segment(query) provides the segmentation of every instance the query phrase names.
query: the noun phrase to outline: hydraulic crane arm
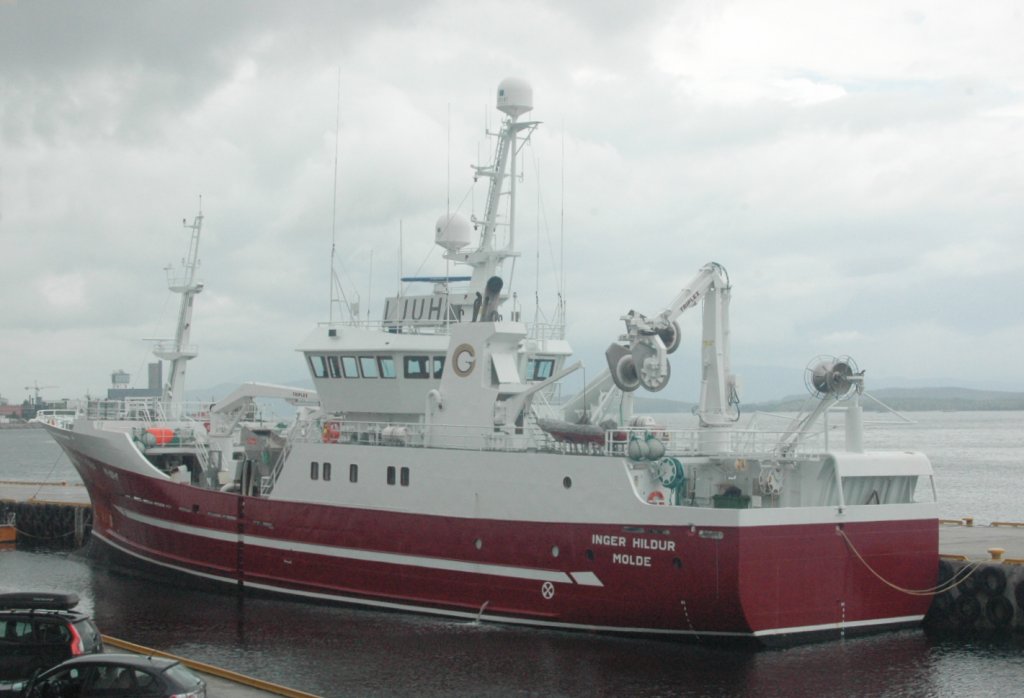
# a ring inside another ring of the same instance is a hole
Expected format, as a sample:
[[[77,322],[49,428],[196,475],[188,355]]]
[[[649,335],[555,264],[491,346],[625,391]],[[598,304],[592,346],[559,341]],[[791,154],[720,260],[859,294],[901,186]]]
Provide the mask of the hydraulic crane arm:
[[[705,265],[660,314],[650,318],[632,310],[622,317],[626,325],[626,333],[620,337],[620,342],[609,346],[606,356],[613,379],[622,391],[631,391],[641,386],[652,392],[661,390],[667,385],[671,372],[667,356],[678,348],[681,338],[678,317],[703,301],[702,378],[698,412],[704,424],[712,425],[735,421],[738,415],[735,381],[729,370],[728,341],[729,337],[728,308],[731,289],[727,272],[720,264],[712,262]]]

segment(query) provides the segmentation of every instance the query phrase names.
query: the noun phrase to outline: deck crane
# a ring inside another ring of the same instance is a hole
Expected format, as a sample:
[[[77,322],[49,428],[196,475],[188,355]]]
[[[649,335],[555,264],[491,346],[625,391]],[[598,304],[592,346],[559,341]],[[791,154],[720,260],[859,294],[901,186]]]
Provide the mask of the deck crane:
[[[702,267],[694,278],[677,295],[665,310],[651,318],[632,310],[621,318],[626,323],[626,334],[622,335],[619,343],[612,343],[605,352],[613,380],[622,391],[629,392],[641,387],[653,392],[659,391],[667,385],[670,375],[668,356],[679,347],[681,332],[677,319],[685,312],[694,307],[703,299],[702,376],[697,412],[703,426],[722,426],[739,420],[739,406],[735,376],[731,374],[729,360],[729,331],[728,310],[731,288],[727,271],[719,263],[711,262]]]

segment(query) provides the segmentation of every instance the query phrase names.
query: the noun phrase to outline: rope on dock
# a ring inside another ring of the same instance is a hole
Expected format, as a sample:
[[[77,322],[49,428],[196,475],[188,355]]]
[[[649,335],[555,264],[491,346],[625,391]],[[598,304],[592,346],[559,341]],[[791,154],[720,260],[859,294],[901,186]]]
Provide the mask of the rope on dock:
[[[136,644],[106,635],[102,635],[103,642],[108,645],[140,654],[163,657],[177,660],[182,664],[197,671],[289,698],[318,698],[317,695],[279,685],[205,663],[192,660]]]
[[[956,572],[950,579],[935,586],[925,589],[908,589],[895,584],[884,578],[867,562],[842,528],[837,528],[837,532],[843,539],[857,558],[869,572],[886,585],[893,589],[909,595],[920,596],[936,596],[957,587],[974,574],[978,569],[984,565],[984,561],[970,562]]]

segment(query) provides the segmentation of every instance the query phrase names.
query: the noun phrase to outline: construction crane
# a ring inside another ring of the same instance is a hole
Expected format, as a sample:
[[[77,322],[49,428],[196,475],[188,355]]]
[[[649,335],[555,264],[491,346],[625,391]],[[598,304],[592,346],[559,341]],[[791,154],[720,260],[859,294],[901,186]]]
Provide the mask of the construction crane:
[[[34,392],[34,401],[32,404],[37,407],[42,404],[40,396],[40,390],[57,388],[59,386],[47,385],[39,386],[38,381],[34,381],[32,386],[25,386],[25,390],[29,390]]]

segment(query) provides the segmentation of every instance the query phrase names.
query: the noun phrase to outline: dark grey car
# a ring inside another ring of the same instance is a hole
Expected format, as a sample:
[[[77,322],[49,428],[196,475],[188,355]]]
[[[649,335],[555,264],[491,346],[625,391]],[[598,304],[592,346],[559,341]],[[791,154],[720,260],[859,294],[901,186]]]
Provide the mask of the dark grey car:
[[[177,660],[129,654],[101,654],[75,657],[53,668],[34,679],[23,694],[29,698],[117,698],[206,698],[206,683]]]

